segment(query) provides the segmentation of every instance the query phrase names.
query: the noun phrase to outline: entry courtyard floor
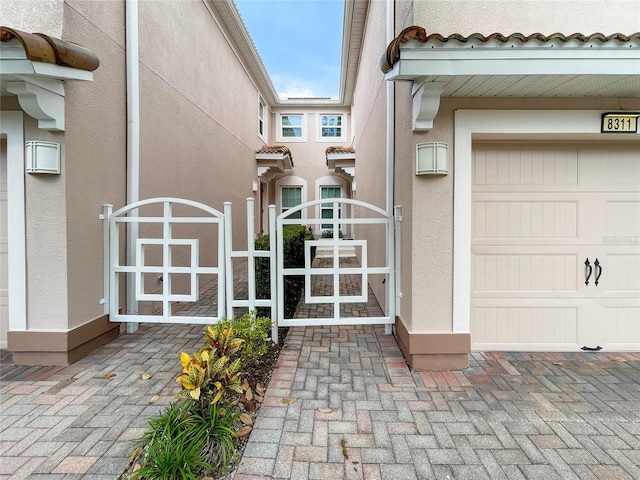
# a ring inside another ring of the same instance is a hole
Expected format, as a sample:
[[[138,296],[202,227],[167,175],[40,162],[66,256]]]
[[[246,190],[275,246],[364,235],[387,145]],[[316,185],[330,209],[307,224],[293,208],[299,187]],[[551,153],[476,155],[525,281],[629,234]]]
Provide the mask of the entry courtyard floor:
[[[235,480],[278,478],[307,479],[546,479],[640,479],[640,353],[472,353],[469,368],[458,372],[422,373],[409,371],[393,336],[385,335],[383,326],[291,327],[236,475]],[[180,369],[179,352],[196,350],[201,343],[202,326],[176,325],[142,325],[138,332],[125,334],[70,367],[29,367],[12,365],[9,354],[3,351],[0,387],[0,479],[117,479],[123,471],[136,440],[142,434],[148,420],[166,407],[179,389],[174,380]],[[142,373],[152,374],[148,381],[141,378]]]

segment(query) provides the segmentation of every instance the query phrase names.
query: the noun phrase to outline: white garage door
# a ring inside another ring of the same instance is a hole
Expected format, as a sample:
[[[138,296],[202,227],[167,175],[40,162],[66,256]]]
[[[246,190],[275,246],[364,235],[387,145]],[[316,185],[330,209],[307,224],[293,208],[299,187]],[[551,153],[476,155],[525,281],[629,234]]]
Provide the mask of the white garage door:
[[[474,145],[471,306],[472,350],[554,351],[574,351],[584,347],[612,350],[640,350],[640,144],[608,145],[586,143],[578,145]]]

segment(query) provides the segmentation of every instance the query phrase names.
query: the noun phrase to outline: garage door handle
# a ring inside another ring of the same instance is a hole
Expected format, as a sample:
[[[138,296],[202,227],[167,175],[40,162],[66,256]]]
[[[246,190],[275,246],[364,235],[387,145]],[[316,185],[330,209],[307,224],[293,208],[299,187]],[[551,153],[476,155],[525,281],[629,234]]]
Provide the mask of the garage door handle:
[[[601,265],[597,257],[594,263],[595,269],[595,282],[594,282],[597,287],[599,280],[603,270]]]
[[[585,273],[586,275],[585,285],[587,285],[588,287],[590,276],[591,278],[592,271],[592,267],[590,263],[588,258],[587,258],[584,263],[586,267]]]

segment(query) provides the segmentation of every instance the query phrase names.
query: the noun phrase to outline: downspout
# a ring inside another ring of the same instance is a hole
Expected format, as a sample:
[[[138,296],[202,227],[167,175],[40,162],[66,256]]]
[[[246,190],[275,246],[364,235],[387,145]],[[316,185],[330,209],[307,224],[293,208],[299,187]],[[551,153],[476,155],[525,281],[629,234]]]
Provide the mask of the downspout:
[[[139,200],[139,70],[138,0],[125,0],[126,71],[127,117],[127,156],[126,160],[127,168],[126,203],[131,204]],[[127,226],[127,246],[126,250],[127,262],[130,266],[135,264],[135,245],[138,234],[138,224],[129,222]],[[138,307],[135,297],[135,283],[130,273],[127,279],[127,314],[138,314]],[[138,328],[138,323],[131,322],[126,325],[127,333],[135,332]],[[137,215],[137,210],[136,212],[130,215]]]
[[[387,214],[390,219],[389,235],[387,253],[387,263],[391,269],[388,281],[387,295],[386,302],[388,313],[395,322],[396,308],[396,289],[399,287],[396,285],[395,258],[395,234],[393,217],[394,213],[393,203],[394,201],[394,163],[395,141],[394,135],[395,131],[395,107],[394,82],[386,81],[386,88],[386,186],[386,210]],[[386,45],[390,44],[395,37],[395,0],[387,0],[386,11]],[[392,325],[386,325],[385,328],[387,334],[392,334]]]

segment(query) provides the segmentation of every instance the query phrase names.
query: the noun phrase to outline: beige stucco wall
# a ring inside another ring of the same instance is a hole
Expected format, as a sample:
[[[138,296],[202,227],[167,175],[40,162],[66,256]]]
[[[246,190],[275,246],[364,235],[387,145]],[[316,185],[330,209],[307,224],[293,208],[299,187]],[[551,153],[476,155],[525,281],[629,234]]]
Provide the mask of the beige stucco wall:
[[[6,26],[30,33],[36,32],[45,34],[60,38],[62,34],[64,0],[3,0],[0,4],[0,24]]]
[[[387,85],[379,68],[379,58],[386,45],[386,2],[371,2],[368,11],[360,65],[353,97],[353,112],[355,129],[354,136],[354,145],[356,149],[356,181],[357,187],[356,196],[358,200],[370,203],[386,209],[386,132]],[[379,265],[385,265],[385,249],[384,234],[376,227],[358,226],[356,236],[360,239],[366,238],[369,251],[369,261]],[[380,304],[385,308],[385,285],[380,278],[370,278],[370,285]],[[369,213],[356,209],[356,216]]]
[[[303,185],[303,202],[315,200],[320,198],[320,186],[342,186],[343,197],[351,197],[351,184],[346,179],[336,175],[334,170],[327,169],[325,149],[330,146],[342,146],[351,145],[350,140],[352,136],[350,117],[350,112],[349,108],[332,106],[322,107],[307,107],[279,106],[273,108],[273,113],[270,132],[271,144],[286,145],[290,149],[294,164],[293,168],[289,170],[283,175],[278,175],[271,184],[274,194],[271,199],[278,208],[277,213],[281,213],[281,201],[280,188],[284,185]],[[278,137],[279,119],[280,114],[303,114],[307,141],[289,141]],[[319,113],[326,114],[343,114],[343,129],[346,129],[346,137],[340,140],[336,139],[329,141],[318,141]],[[319,209],[313,206],[311,211],[303,211],[303,217],[309,218],[319,216]],[[320,235],[323,230],[318,226],[311,226],[315,234]],[[345,210],[342,216],[350,216],[349,212]],[[358,174],[357,163],[356,159],[356,179]]]
[[[577,32],[587,34],[599,32],[607,35],[618,32],[629,33],[640,31],[640,3],[636,0],[511,0],[497,1],[475,0],[422,0],[414,2],[415,24],[424,27],[428,33],[439,33],[445,35],[456,33],[467,35],[477,32],[487,34],[495,32],[509,34],[517,32],[527,34],[539,32],[545,34],[558,32],[568,34]]]
[[[161,196],[175,196],[198,201],[222,211],[225,200],[233,203],[234,248],[246,248],[246,198],[254,196],[252,185],[257,178],[255,152],[263,143],[258,134],[258,91],[215,21],[203,2],[160,1],[156,2],[140,2],[140,123],[140,199]]]
[[[126,94],[125,75],[124,2],[101,2],[68,0],[65,6],[64,25],[64,39],[85,46],[100,58],[100,66],[94,73],[93,82],[66,82],[66,152],[65,157],[66,199],[68,310],[68,328],[74,328],[103,314],[103,307],[99,302],[103,296],[103,223],[98,217],[105,203],[113,204],[116,209],[125,204],[126,196]]]

